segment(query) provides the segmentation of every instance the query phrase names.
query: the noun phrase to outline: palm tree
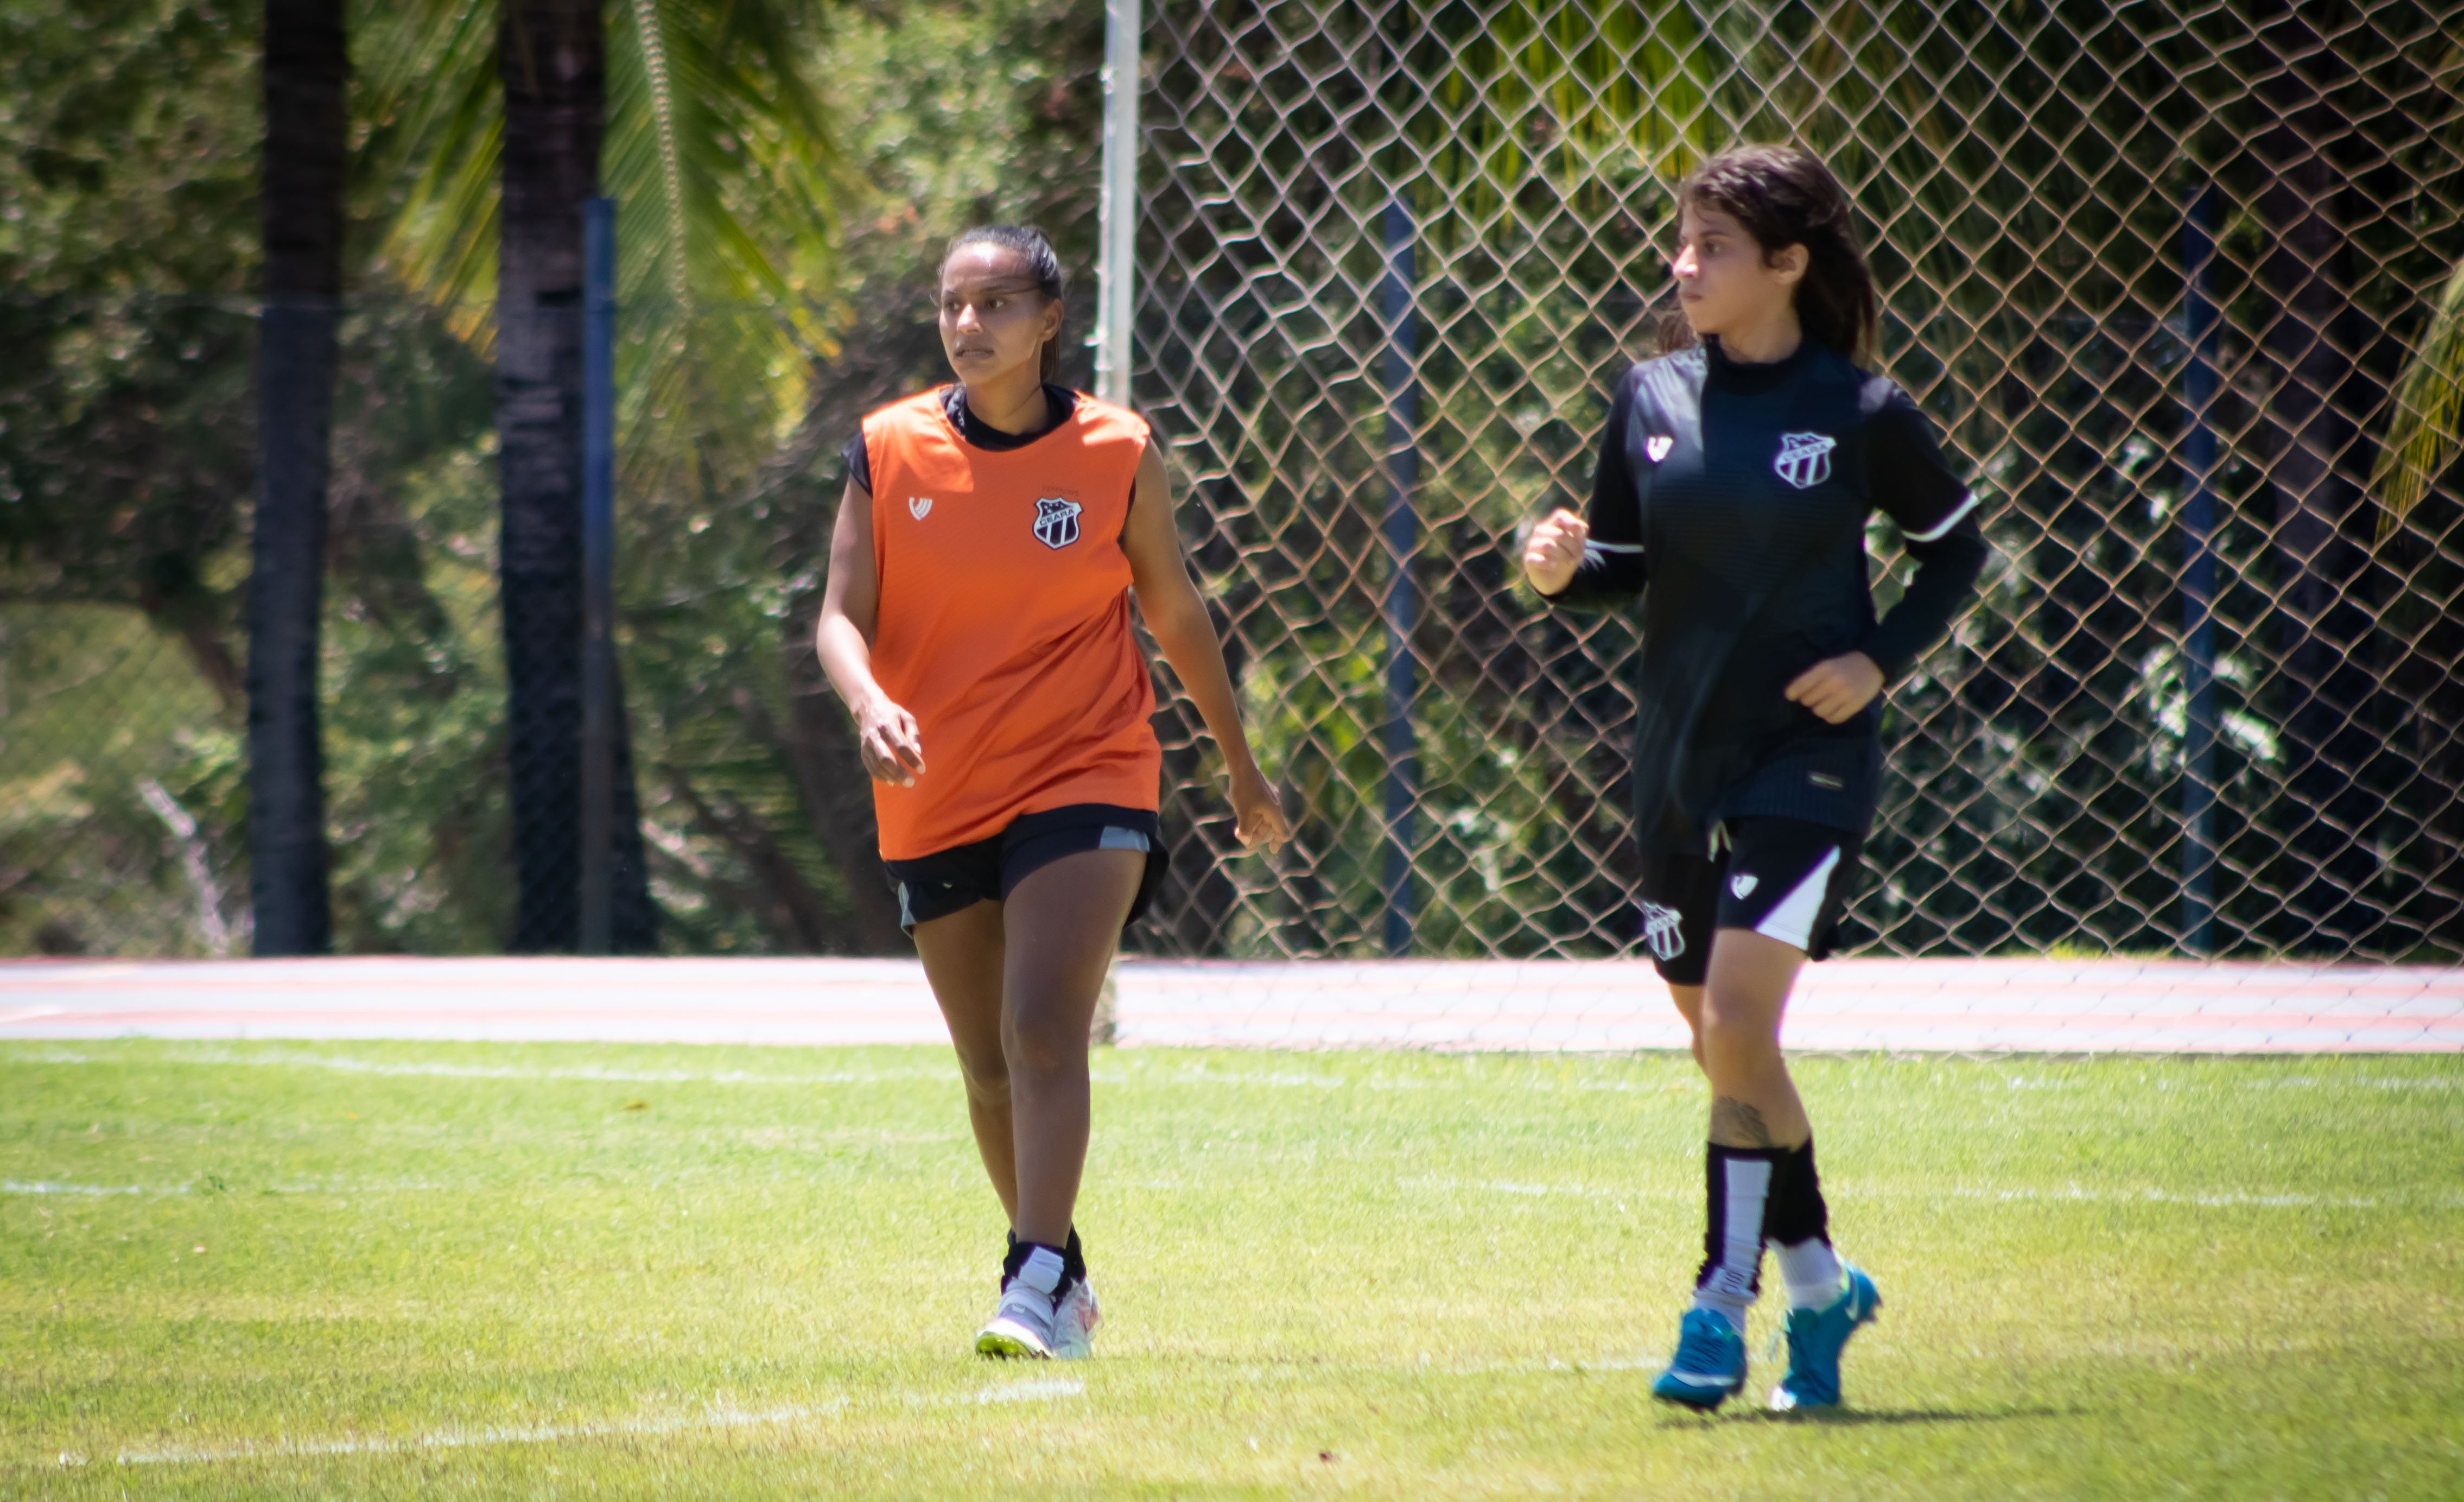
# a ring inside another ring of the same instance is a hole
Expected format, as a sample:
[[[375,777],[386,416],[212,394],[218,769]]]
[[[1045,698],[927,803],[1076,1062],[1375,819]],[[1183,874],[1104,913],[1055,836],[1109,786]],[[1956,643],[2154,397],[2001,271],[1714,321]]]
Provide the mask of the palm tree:
[[[345,90],[348,74],[342,0],[268,0],[264,34],[263,293],[258,387],[259,454],[249,605],[249,815],[255,954],[314,955],[330,947],[330,917],[317,688],[325,545],[329,431],[336,366],[347,135]]]
[[[627,488],[698,483],[709,471],[710,404],[761,391],[785,414],[803,406],[803,375],[825,342],[789,275],[792,254],[826,244],[826,194],[818,169],[826,146],[821,110],[799,67],[792,9],[774,0],[632,0],[611,41],[595,0],[419,0],[382,19],[375,118],[390,122],[385,150],[416,170],[415,186],[394,219],[386,256],[410,286],[452,308],[466,335],[495,347],[502,504],[500,572],[509,681],[509,742],[520,904],[510,944],[517,950],[570,949],[579,936],[581,210],[605,182],[625,210],[622,296],[645,311],[622,366]],[[655,944],[629,740],[620,707],[616,738],[615,947],[639,952]]]

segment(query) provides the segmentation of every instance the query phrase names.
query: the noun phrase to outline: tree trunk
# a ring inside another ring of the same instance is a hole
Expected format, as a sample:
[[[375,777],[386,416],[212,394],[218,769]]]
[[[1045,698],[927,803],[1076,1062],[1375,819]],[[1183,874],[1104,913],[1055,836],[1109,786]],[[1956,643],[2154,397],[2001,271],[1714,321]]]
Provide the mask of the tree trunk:
[[[2269,472],[2277,591],[2273,628],[2287,800],[2267,814],[2283,850],[2260,879],[2283,900],[2285,923],[2269,924],[2270,938],[2292,948],[2341,950],[2374,938],[2387,914],[2366,893],[2378,873],[2375,844],[2388,801],[2361,775],[2378,749],[2375,602],[2369,598],[2365,453],[2356,412],[2357,353],[2367,345],[2366,318],[2352,303],[2356,277],[2346,178],[2332,153],[2348,148],[2353,129],[2337,88],[2350,75],[2326,39],[2348,20],[2343,4],[2283,5],[2260,29],[2270,55],[2308,60],[2280,69],[2257,88],[2277,119],[2252,143],[2270,178],[2254,207],[2268,237],[2257,272],[2272,317],[2257,335],[2273,388],[2258,434]]]
[[[255,955],[316,955],[330,948],[331,927],[318,702],[318,675],[329,453],[341,273],[348,67],[342,0],[268,0],[264,25],[265,153],[262,173],[264,278],[258,373],[258,470],[248,612],[249,837]]]
[[[500,585],[509,681],[509,755],[518,906],[508,946],[517,952],[573,949],[580,937],[582,628],[582,210],[597,187],[605,92],[604,19],[596,0],[519,0],[502,11],[498,61],[504,98],[496,385],[501,497]],[[656,943],[621,696],[615,719],[614,947],[621,952],[647,951]]]

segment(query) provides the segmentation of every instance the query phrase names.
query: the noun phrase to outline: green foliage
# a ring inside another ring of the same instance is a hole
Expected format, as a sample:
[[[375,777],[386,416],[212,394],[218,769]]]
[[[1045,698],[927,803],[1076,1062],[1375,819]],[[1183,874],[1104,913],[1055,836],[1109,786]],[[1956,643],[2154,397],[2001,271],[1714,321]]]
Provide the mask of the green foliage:
[[[2464,422],[2464,262],[2459,262],[2440,292],[2394,394],[2388,430],[2370,481],[2372,490],[2386,509],[2380,535],[2387,538],[2428,495],[2453,460],[2459,441],[2459,422]]]
[[[833,453],[864,409],[937,377],[926,284],[944,237],[986,215],[1044,217],[1080,265],[1092,244],[1093,82],[1101,8],[1003,0],[884,15],[799,5],[631,4],[612,10],[606,184],[622,206],[620,639],[658,895],[678,946],[712,953],[844,947],[848,881],[878,881],[869,850],[848,860],[818,840],[796,712],[810,696],[809,616],[838,483]],[[248,296],[255,264],[256,21],[200,5],[78,2],[0,18],[0,269],[15,294],[0,307],[9,364],[0,377],[0,600],[46,603],[10,615],[0,785],[23,795],[0,842],[0,950],[209,951],[182,842],[137,791],[149,779],[191,812],[232,941],[245,942],[237,622],[253,437]],[[495,5],[365,6],[353,18],[353,256],[337,414],[323,711],[339,948],[468,953],[497,948],[509,910],[488,317],[495,260]],[[114,601],[123,613],[56,611],[50,601]],[[666,83],[647,62],[654,32]]]
[[[2464,1073],[2453,1056],[2050,1061],[1851,1057],[1801,1061],[1840,1248],[1877,1276],[1886,1304],[1847,1358],[1849,1409],[1834,1423],[1771,1423],[1760,1410],[1778,1279],[1752,1321],[1756,1382],[1715,1420],[1669,1413],[1648,1399],[1701,1253],[1703,1085],[1686,1058],[1112,1050],[1095,1061],[1098,1130],[1078,1219],[1107,1314],[1092,1361],[1025,1370],[979,1361],[966,1342],[990,1309],[1003,1224],[966,1135],[961,1089],[946,1049],[110,1042],[0,1048],[0,1487],[43,1498],[601,1495],[654,1497],[1839,1497],[2453,1496],[2457,1403],[2454,1152],[2464,1122]]]
[[[704,483],[713,447],[721,465],[757,462],[803,411],[813,357],[829,349],[831,208],[843,185],[829,176],[830,143],[809,59],[820,49],[819,8],[772,0],[636,0],[610,8],[603,190],[620,204],[619,299],[632,315],[619,367],[627,483],[652,487]],[[425,0],[367,8],[353,51],[367,61],[359,109],[370,123],[363,173],[385,201],[387,231],[380,253],[387,275],[449,311],[454,327],[484,348],[491,342],[501,114],[496,57],[497,0]]]
[[[212,576],[234,529],[252,467],[248,363],[253,333],[243,304],[254,262],[254,8],[164,0],[78,0],[62,6],[11,6],[0,16],[0,598],[133,604],[193,639],[208,672],[228,679],[228,610]]]

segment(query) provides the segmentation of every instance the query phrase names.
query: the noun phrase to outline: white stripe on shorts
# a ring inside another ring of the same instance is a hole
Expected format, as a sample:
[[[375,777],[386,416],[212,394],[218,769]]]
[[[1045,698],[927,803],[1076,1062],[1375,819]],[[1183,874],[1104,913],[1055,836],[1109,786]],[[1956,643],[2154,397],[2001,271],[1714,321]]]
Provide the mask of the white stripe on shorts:
[[[1755,931],[1802,950],[1809,950],[1813,928],[1826,898],[1829,879],[1839,861],[1840,850],[1835,846],[1808,875],[1762,919]]]

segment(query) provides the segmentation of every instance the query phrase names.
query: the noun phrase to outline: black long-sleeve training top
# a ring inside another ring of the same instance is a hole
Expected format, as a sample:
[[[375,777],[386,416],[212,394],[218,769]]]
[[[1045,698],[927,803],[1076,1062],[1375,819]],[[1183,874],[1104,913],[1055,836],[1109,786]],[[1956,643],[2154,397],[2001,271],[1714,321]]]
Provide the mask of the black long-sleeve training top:
[[[1722,356],[1715,342],[1636,365],[1616,388],[1589,507],[1590,541],[1575,577],[1552,602],[1597,608],[1640,598],[1641,645],[1633,789],[1639,835],[1648,850],[1703,851],[1718,820],[1753,815],[1786,816],[1862,833],[1879,799],[1881,699],[1837,726],[1785,698],[1786,684],[1815,662],[1861,650],[1895,680],[1969,600],[1987,554],[1969,489],[1949,469],[1924,415],[1899,387],[1809,339],[1781,362],[1749,364]],[[1896,521],[1920,566],[1897,606],[1877,625],[1863,531],[1875,507]]]

